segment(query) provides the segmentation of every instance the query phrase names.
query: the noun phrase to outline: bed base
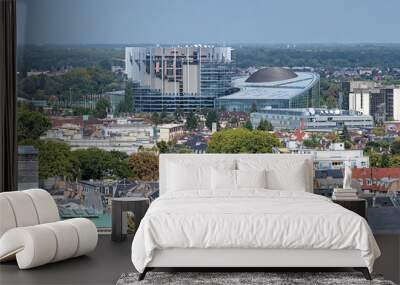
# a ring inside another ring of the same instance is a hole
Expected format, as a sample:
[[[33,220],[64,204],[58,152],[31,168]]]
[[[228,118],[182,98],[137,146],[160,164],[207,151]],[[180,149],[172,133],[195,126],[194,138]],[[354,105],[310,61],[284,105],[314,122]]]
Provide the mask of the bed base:
[[[273,267],[267,268],[231,268],[233,267],[225,268],[218,267],[208,268],[204,267],[198,268],[192,268],[188,267],[180,268],[170,268],[162,267],[158,268],[154,267],[146,267],[143,272],[139,274],[138,281],[142,281],[145,277],[147,272],[155,270],[169,272],[174,271],[183,272],[187,271],[196,272],[272,272],[270,271],[279,272],[288,272],[297,271],[295,272],[301,271],[308,272],[306,271],[315,272],[326,272],[328,268],[277,268]],[[338,270],[336,271],[340,272],[346,269],[352,269],[356,271],[360,271],[363,275],[366,280],[372,280],[371,276],[367,267],[351,267],[349,268],[330,268],[329,272]]]
[[[323,249],[257,249],[235,248],[222,248],[218,249],[212,248],[201,249],[195,248],[167,248],[169,249],[155,250],[152,260],[148,263],[144,271],[138,278],[142,281],[147,272],[151,270],[200,271],[211,272],[220,270],[227,271],[243,272],[250,271],[274,271],[278,270],[287,271],[299,271],[297,270],[319,272],[328,271],[336,271],[340,268],[347,271],[351,268],[362,272],[365,278],[369,280],[371,277],[359,250],[353,250],[345,249],[341,250]]]

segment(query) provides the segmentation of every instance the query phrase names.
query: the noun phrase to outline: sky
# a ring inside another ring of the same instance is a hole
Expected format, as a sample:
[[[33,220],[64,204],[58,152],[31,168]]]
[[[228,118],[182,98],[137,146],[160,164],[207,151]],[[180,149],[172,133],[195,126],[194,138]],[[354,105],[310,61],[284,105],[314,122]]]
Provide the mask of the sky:
[[[287,43],[400,43],[399,23],[400,0],[229,0],[53,0],[17,0],[18,44],[110,44],[161,43],[168,44],[191,43],[241,43],[246,44],[257,43],[264,44]]]

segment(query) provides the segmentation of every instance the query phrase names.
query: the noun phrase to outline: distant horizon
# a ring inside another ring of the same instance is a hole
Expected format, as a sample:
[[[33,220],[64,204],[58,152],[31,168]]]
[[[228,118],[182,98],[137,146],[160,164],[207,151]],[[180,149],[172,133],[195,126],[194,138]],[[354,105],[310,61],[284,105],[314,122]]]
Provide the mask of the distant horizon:
[[[246,2],[233,0],[167,0],[17,0],[17,34],[19,43],[34,44],[106,44],[147,43],[169,43],[173,45],[190,42],[208,43],[269,44],[283,43],[287,44],[298,43],[341,43],[346,44],[369,43],[400,43],[398,16],[400,9],[400,1],[394,0],[377,1],[373,0],[306,0],[302,1],[284,0],[255,0]]]
[[[18,46],[33,46],[38,47],[42,46],[55,47],[72,47],[79,46],[77,47],[92,46],[134,46],[162,46],[160,47],[176,46],[193,45],[198,44],[203,45],[226,46],[235,46],[252,47],[256,46],[265,47],[275,47],[291,49],[299,47],[318,46],[334,47],[336,46],[359,47],[389,47],[396,46],[400,47],[400,42],[389,42],[385,43],[375,42],[354,42],[350,43],[344,42],[334,42],[330,43],[326,42],[312,42],[308,43],[302,42],[297,43],[293,42],[261,43],[229,43],[207,42],[183,42],[181,43],[18,43]]]

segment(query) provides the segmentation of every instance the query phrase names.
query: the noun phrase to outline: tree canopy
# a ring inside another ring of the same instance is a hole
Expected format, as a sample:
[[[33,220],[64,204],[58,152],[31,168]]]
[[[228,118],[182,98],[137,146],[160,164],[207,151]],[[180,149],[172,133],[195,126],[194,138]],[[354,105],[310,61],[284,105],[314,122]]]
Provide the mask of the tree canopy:
[[[211,153],[271,153],[273,147],[279,147],[280,143],[279,139],[273,134],[263,131],[259,131],[257,130],[253,131],[243,128],[239,128],[237,129],[228,129],[217,132],[212,135],[211,139],[208,144],[208,152]]]
[[[152,152],[144,151],[140,151],[140,152],[133,154],[129,157],[128,164],[129,168],[132,172],[133,178],[142,181],[158,181],[158,170],[159,166],[158,155]]]
[[[134,102],[133,91],[133,87],[131,82],[127,82],[126,84],[125,91],[124,100],[119,103],[116,111],[117,115],[121,113],[132,113],[134,110]]]
[[[198,126],[198,121],[196,115],[195,116],[194,112],[190,112],[187,117],[186,120],[186,128],[189,130],[195,130]]]
[[[97,118],[102,118],[100,119],[106,118],[109,110],[110,110],[111,106],[110,102],[106,99],[105,98],[101,98],[97,101],[94,114]]]
[[[271,123],[267,120],[261,119],[257,128],[257,130],[266,131],[273,131],[273,127]]]
[[[215,123],[218,125],[218,115],[217,111],[213,110],[209,110],[206,117],[206,126],[210,131],[212,128],[212,124]]]
[[[400,140],[399,138],[395,140],[391,145],[391,153],[395,155],[399,154],[400,156]]]
[[[35,147],[38,151],[39,171],[39,176],[41,179],[45,179],[56,176],[61,177],[67,180],[72,180],[78,177],[78,162],[72,154],[68,145],[62,142],[55,141],[51,140],[26,140],[19,145],[31,145]]]
[[[51,122],[46,116],[39,112],[30,110],[25,106],[20,106],[17,113],[17,138],[19,142],[25,140],[36,140],[48,130],[52,127]]]
[[[126,159],[124,157],[120,152],[110,152],[96,148],[91,148],[87,149],[82,149],[71,152],[78,162],[79,174],[79,178],[84,180],[95,179],[101,179],[105,177],[110,177],[125,178],[131,176]]]
[[[25,98],[29,100],[45,100],[54,105],[58,101],[69,103],[80,100],[83,100],[83,96],[94,94],[100,94],[104,92],[115,90],[121,88],[113,84],[119,80],[111,71],[98,68],[75,68],[62,75],[56,76],[52,76],[41,74],[18,79],[18,85],[17,92],[18,97]]]
[[[243,124],[243,128],[247,129],[248,130],[253,130],[253,128],[252,124],[250,120],[248,120]]]

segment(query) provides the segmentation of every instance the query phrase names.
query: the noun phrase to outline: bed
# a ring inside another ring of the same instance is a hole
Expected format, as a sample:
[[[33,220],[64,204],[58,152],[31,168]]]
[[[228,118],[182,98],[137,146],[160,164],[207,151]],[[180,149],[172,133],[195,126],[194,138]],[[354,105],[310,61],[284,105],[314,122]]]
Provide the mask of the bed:
[[[132,261],[136,269],[141,273],[138,279],[143,279],[147,271],[156,268],[218,268],[235,268],[242,271],[246,268],[297,267],[351,267],[362,271],[365,277],[369,280],[375,259],[379,257],[380,252],[367,222],[360,216],[334,203],[325,197],[313,194],[313,158],[308,155],[242,154],[161,154],[160,158],[160,197],[153,202],[139,226],[132,244]]]

